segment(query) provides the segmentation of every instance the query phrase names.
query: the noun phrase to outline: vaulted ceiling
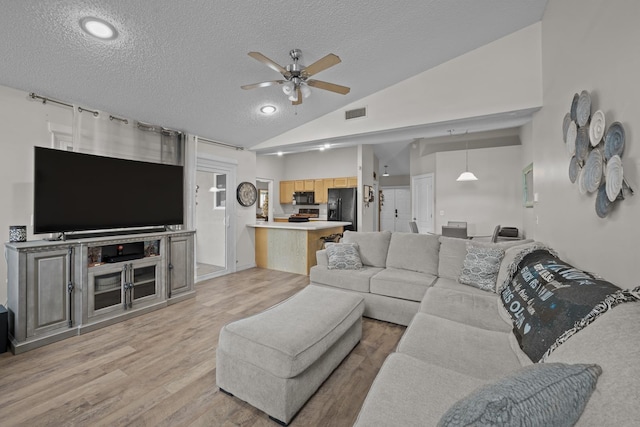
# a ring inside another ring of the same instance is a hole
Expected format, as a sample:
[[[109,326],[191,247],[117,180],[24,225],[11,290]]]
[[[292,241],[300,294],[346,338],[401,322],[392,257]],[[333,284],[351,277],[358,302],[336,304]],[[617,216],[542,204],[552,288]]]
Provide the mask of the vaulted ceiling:
[[[0,0],[0,84],[150,123],[181,130],[226,143],[251,147],[540,20],[547,0],[464,0],[342,1],[322,0],[294,2],[279,0],[266,1],[176,0],[117,0],[111,1],[77,0],[24,1]],[[289,51],[294,48],[302,49],[302,64],[307,66],[330,52],[338,55],[343,61],[313,77],[350,87],[351,91],[345,96],[313,88],[311,96],[298,106],[292,106],[279,86],[242,90],[241,85],[277,79],[282,76],[246,54],[257,50],[282,66],[290,63]],[[98,17],[112,24],[119,34],[115,40],[102,41],[85,33],[78,23],[86,16]],[[260,114],[259,108],[266,104],[274,105],[278,110],[271,116]]]

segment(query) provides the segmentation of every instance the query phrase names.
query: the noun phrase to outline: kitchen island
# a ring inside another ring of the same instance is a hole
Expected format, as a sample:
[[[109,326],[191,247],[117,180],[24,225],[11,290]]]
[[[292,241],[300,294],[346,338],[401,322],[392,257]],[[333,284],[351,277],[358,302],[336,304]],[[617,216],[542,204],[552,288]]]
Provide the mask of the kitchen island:
[[[310,268],[316,264],[316,251],[322,249],[324,241],[323,237],[334,234],[343,233],[344,227],[351,224],[350,222],[328,221],[311,221],[307,222],[259,222],[247,225],[255,229],[255,253],[256,265],[261,268],[266,268],[276,270],[308,275]]]

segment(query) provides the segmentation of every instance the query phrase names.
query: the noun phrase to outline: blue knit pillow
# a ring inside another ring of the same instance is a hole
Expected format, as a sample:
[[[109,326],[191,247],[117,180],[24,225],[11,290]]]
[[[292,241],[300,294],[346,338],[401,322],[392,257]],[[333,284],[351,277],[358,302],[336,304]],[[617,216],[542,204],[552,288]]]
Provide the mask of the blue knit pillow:
[[[325,245],[328,258],[328,269],[333,269],[352,270],[361,269],[363,266],[359,253],[357,244],[353,243],[327,243]]]
[[[556,427],[573,426],[579,419],[596,385],[597,380],[602,371],[599,365],[576,364],[572,365],[557,363],[540,363],[525,367],[491,384],[482,386],[456,403],[444,414],[437,427],[474,426],[505,426]]]

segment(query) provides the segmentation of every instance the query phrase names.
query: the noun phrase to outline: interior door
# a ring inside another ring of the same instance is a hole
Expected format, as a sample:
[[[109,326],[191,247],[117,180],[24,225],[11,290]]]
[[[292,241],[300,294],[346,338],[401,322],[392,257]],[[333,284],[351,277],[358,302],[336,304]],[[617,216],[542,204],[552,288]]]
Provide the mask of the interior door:
[[[380,214],[381,225],[380,229],[384,231],[410,232],[409,223],[411,220],[411,200],[409,188],[383,188],[382,191],[384,200]]]
[[[434,221],[434,173],[419,175],[412,177],[412,192],[413,220],[417,223],[420,233],[434,233],[435,228]]]
[[[195,218],[196,238],[196,282],[229,273],[234,271],[236,265],[229,260],[236,258],[230,254],[232,220],[236,215],[230,211],[234,210],[235,165],[199,157],[197,161],[196,176]]]

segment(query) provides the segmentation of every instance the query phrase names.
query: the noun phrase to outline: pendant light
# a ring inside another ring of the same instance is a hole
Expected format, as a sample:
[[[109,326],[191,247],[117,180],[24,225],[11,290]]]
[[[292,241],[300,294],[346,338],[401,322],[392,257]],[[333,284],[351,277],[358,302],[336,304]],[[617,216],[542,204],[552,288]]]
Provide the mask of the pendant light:
[[[455,180],[459,182],[468,181],[477,181],[478,179],[473,173],[469,171],[468,164],[468,143],[467,141],[466,148],[466,165],[465,172],[461,173],[459,177]]]
[[[387,167],[389,166],[385,165],[384,168],[384,173],[381,175],[384,177],[388,177],[389,175],[388,170],[387,172]]]

